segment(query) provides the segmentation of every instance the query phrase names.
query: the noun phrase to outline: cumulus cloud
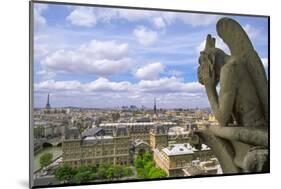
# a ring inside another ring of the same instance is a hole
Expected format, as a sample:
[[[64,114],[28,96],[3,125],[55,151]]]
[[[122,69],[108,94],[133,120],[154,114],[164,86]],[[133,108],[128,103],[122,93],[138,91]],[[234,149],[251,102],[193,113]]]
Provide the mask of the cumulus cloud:
[[[164,66],[159,62],[155,62],[157,63],[152,63],[144,66],[140,68],[136,71],[135,76],[136,77],[139,79],[146,80],[153,80],[158,78],[160,73],[162,73],[164,70]]]
[[[37,83],[34,85],[35,89],[35,91],[62,91],[77,90],[81,89],[81,84],[80,82],[76,80],[72,81],[62,81],[48,80],[46,81],[42,81],[44,82]]]
[[[221,16],[211,15],[202,14],[188,13],[183,13],[165,12],[149,11],[137,10],[128,10],[124,9],[117,12],[118,17],[123,18],[129,21],[149,20],[153,23],[156,28],[161,29],[162,29],[171,24],[176,20],[178,20],[186,24],[188,24],[195,27],[200,26],[206,26],[215,23],[220,17]]]
[[[132,64],[132,60],[128,56],[128,44],[124,43],[118,43],[115,41],[100,41],[92,40],[90,43],[82,44],[79,48],[70,50],[68,49],[61,49],[54,52],[45,57],[41,62],[42,67],[48,71],[55,72],[63,73],[80,74],[92,74],[105,77],[106,76],[112,75],[124,72],[130,68]]]
[[[38,91],[55,91],[53,92],[60,91],[77,91],[84,92],[84,94],[87,94],[87,92],[116,92],[129,91],[132,86],[133,85],[129,82],[123,81],[125,82],[112,82],[105,78],[98,78],[97,80],[87,83],[80,83],[82,82],[76,80],[70,81],[61,81],[49,80],[45,81],[35,84],[35,90]]]
[[[139,82],[139,86],[141,91],[147,92],[166,93],[184,92],[189,93],[202,93],[203,91],[203,86],[201,85],[197,82],[184,83],[183,81],[175,77],[172,77],[168,78],[161,78],[157,80],[153,80],[151,81],[147,80],[143,80]]]
[[[143,20],[149,18],[152,14],[156,14],[155,13],[141,10],[141,11],[137,10],[123,9],[106,9],[102,8],[84,7],[80,7],[73,9],[66,19],[68,21],[73,25],[88,27],[92,27],[96,25],[99,22],[109,22],[114,19],[124,19],[131,22],[136,21]]]
[[[195,27],[200,26],[206,26],[215,23],[220,17],[221,16],[211,15],[202,14],[188,13],[182,13],[164,12],[148,11],[136,10],[122,10],[118,12],[118,16],[126,19],[129,21],[137,21],[146,19],[152,21],[152,22],[156,28],[161,29],[171,24],[176,20],[178,20],[186,24],[188,24]]]
[[[34,27],[35,31],[39,30],[41,28],[45,27],[47,24],[47,22],[44,16],[43,17],[43,13],[47,10],[48,6],[45,4],[35,4],[34,9]]]
[[[35,42],[34,49],[34,54],[35,58],[44,56],[45,55],[48,53],[48,49],[46,44],[36,44]]]
[[[206,26],[214,23],[218,20],[219,16],[214,15],[210,15],[190,13],[184,13],[164,12],[143,10],[121,9],[106,9],[102,8],[82,7],[78,7],[73,10],[67,17],[67,19],[71,24],[80,26],[91,27],[95,26],[99,21],[104,22],[109,22],[114,19],[122,19],[126,20],[130,22],[137,22],[146,20],[150,22],[158,29],[163,29],[174,22],[176,19],[186,24],[188,24],[194,27],[202,26]]]
[[[45,70],[41,70],[35,73],[40,76],[40,78],[41,76],[43,80],[49,80],[55,78],[56,74],[54,72],[50,72]]]
[[[117,82],[115,81],[110,81],[109,79],[100,77],[96,80],[84,83],[76,80],[64,81],[47,80],[34,84],[35,94],[34,103],[36,107],[44,107],[45,105],[47,93],[52,93],[51,102],[53,107],[73,106],[102,108],[109,107],[116,107],[124,105],[129,105],[133,104],[139,107],[143,105],[147,107],[153,107],[153,98],[157,96],[157,106],[164,108],[176,108],[183,107],[181,108],[200,107],[208,107],[208,101],[203,88],[198,82],[185,82],[181,79],[175,77],[165,78],[161,78],[153,81],[143,80],[137,83],[133,83],[126,81]]]
[[[131,83],[126,81],[120,82],[114,82],[107,80],[109,79],[104,78],[100,78],[96,80],[85,85],[86,86],[86,90],[93,91],[98,91],[102,92],[111,91],[121,92],[124,91],[128,91],[132,88],[132,84]]]
[[[117,16],[120,18],[125,19],[132,22],[133,21],[137,21],[151,18],[153,16],[157,15],[157,12],[153,11],[140,10],[124,9],[120,9],[115,12],[117,12]]]
[[[247,25],[243,26],[244,29],[250,38],[253,39],[257,37],[259,35],[260,31],[256,28],[249,24],[245,24]]]
[[[133,83],[126,81],[117,82],[108,80],[109,79],[101,77],[93,81],[86,83],[82,83],[76,80],[66,81],[62,81],[48,80],[40,82],[35,84],[35,91],[54,91],[52,92],[61,91],[80,91],[85,93],[90,92],[132,92],[132,94],[141,93],[161,93],[165,94],[174,93],[183,93],[181,92],[193,94],[203,93],[205,88],[197,82],[185,82],[181,79],[174,77],[167,78],[169,77],[160,78],[156,80],[142,80],[138,83],[133,84]],[[129,93],[126,95],[130,95]]]
[[[155,17],[154,19],[153,17],[153,22],[156,28],[161,29],[166,27],[166,24],[163,18],[161,17]]]
[[[176,77],[179,77],[183,75],[184,74],[180,71],[173,69],[171,69],[168,71],[168,75]]]
[[[128,45],[127,43],[123,43],[117,44],[117,42],[115,41],[102,41],[92,40],[91,42],[84,44],[82,44],[78,51],[85,53],[89,56],[92,56],[92,58],[97,59],[110,59],[117,60],[122,58],[128,55]]]
[[[184,23],[189,24],[196,27],[199,26],[206,26],[215,23],[220,17],[221,16],[213,15],[203,14],[187,13],[182,13],[178,16]]]
[[[157,40],[158,39],[158,35],[157,32],[151,30],[146,28],[147,27],[142,26],[138,26],[133,32],[134,36],[136,37],[138,42],[142,45],[147,46],[153,45]]]
[[[75,9],[67,16],[66,20],[70,22],[71,24],[79,26],[91,27],[95,25],[97,23],[97,19],[93,8],[89,7],[80,7]]]
[[[39,58],[45,56],[47,53],[48,55],[49,49],[48,51],[48,46],[45,41],[48,40],[48,36],[46,35],[35,35],[34,38],[34,56],[35,58]]]

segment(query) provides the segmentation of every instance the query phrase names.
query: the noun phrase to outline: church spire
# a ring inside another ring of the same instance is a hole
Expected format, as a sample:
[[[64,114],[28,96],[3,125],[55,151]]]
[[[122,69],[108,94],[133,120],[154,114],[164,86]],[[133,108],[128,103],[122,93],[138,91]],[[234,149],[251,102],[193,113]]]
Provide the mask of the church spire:
[[[154,97],[154,114],[157,115],[156,100]]]

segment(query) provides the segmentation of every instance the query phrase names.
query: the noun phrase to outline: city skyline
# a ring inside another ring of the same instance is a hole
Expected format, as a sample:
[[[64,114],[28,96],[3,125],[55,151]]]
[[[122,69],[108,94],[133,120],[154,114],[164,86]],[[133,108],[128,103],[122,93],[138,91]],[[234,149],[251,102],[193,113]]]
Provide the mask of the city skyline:
[[[215,23],[223,16],[206,14],[164,12],[110,8],[99,8],[64,5],[49,5],[36,3],[34,11],[34,107],[45,107],[47,94],[50,93],[52,107],[64,107],[68,106],[81,107],[93,107],[97,108],[114,107],[125,105],[132,105],[149,107],[153,106],[153,98],[158,100],[157,106],[163,108],[201,108],[209,107],[208,101],[203,86],[197,82],[197,70],[199,53],[204,47],[206,34],[210,33],[217,38],[217,46],[228,52],[229,50],[218,37],[215,31]],[[239,21],[249,35],[256,50],[260,55],[267,71],[268,25],[267,18],[243,16],[229,16]]]
[[[46,103],[44,107],[35,107],[33,108],[40,109],[50,109],[69,108],[73,108],[92,109],[102,109],[107,110],[105,109],[112,110],[122,109],[127,110],[136,110],[138,109],[153,110],[154,112],[160,109],[165,110],[181,109],[186,110],[199,109],[203,110],[204,109],[209,109],[210,111],[210,107],[203,107],[187,108],[189,107],[181,108],[166,108],[160,107],[159,108],[158,103],[156,98],[153,98],[153,104],[148,105],[150,106],[146,106],[140,105],[142,106],[137,106],[133,104],[124,104],[113,107],[109,105],[102,108],[93,107],[89,107],[71,106],[54,106],[56,107],[51,106],[50,99],[50,93],[47,93],[46,99]]]

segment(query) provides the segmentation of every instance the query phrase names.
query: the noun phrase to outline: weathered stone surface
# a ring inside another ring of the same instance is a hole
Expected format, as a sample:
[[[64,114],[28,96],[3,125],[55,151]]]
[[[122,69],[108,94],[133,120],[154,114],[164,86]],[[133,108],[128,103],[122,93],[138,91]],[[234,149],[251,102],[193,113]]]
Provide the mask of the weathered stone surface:
[[[211,127],[205,131],[197,133],[203,142],[211,147],[221,163],[224,173],[255,172],[268,171],[268,83],[265,71],[260,58],[255,50],[248,36],[239,23],[232,19],[228,18],[221,18],[217,24],[217,30],[218,34],[228,46],[231,52],[230,56],[223,51],[215,47],[215,39],[209,35],[207,36],[205,48],[200,54],[198,72],[198,80],[205,87],[212,110],[221,127]],[[220,83],[220,91],[218,95],[216,88]]]

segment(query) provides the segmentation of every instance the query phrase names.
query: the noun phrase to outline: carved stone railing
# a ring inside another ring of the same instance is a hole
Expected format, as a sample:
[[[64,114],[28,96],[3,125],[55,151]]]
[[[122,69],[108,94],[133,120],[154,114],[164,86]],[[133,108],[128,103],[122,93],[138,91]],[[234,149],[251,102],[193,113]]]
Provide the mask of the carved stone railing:
[[[214,154],[218,159],[222,168],[224,174],[238,173],[247,172],[269,172],[268,147],[268,130],[266,129],[249,128],[241,127],[232,127],[210,126],[207,130],[196,131],[196,133],[200,139],[200,143],[203,143],[209,146],[212,150]],[[245,152],[246,155],[242,157],[240,154],[235,154],[235,149],[234,151],[232,144],[235,143],[241,146],[241,151],[243,151],[244,146],[250,146],[250,150]]]

